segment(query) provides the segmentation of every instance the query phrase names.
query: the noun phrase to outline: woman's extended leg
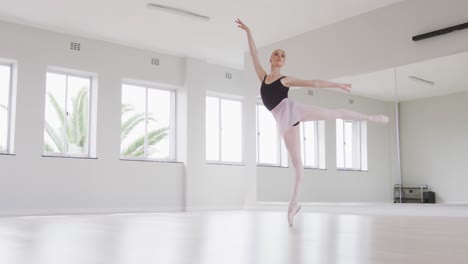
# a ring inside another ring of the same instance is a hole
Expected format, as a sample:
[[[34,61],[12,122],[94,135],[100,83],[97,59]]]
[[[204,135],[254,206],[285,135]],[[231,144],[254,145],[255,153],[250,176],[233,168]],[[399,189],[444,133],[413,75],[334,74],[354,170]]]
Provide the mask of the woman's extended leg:
[[[384,115],[367,115],[357,112],[346,109],[329,109],[312,105],[297,103],[297,110],[301,113],[303,117],[300,121],[328,120],[340,119],[351,120],[364,120],[379,123],[389,123],[389,118]]]

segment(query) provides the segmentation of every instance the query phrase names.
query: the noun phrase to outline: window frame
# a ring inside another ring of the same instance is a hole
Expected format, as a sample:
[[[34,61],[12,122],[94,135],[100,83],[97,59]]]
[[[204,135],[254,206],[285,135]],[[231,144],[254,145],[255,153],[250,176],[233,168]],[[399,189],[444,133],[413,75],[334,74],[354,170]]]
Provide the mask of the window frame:
[[[319,152],[320,154],[319,147],[319,122],[317,121],[308,121],[306,122],[301,122],[300,126],[303,137],[301,143],[302,146],[301,149],[303,157],[303,162],[304,168],[309,169],[319,169]],[[308,153],[306,146],[306,137],[307,139],[305,123],[313,123],[314,127],[314,134],[315,136],[313,138],[314,142],[315,162],[316,166],[310,166],[306,164],[307,153]]]
[[[218,130],[219,138],[219,160],[208,160],[206,156],[206,147],[207,143],[205,142],[205,160],[206,164],[225,165],[238,165],[242,166],[245,165],[245,155],[244,150],[245,152],[244,143],[245,138],[244,125],[244,112],[245,107],[244,106],[245,102],[243,97],[239,96],[219,93],[207,91],[205,97],[205,130],[206,128],[206,101],[207,97],[217,98],[219,101],[219,126]],[[241,106],[240,120],[241,124],[241,153],[240,162],[224,161],[222,159],[222,148],[223,150],[222,141],[222,100],[226,100],[239,102]],[[205,139],[206,141],[206,130],[205,132]]]
[[[276,163],[261,163],[260,160],[260,142],[259,138],[261,133],[259,130],[260,124],[259,111],[259,107],[265,107],[266,110],[266,108],[262,102],[258,101],[256,103],[256,160],[256,164],[257,166],[266,167],[272,167],[287,168],[289,167],[288,152],[284,144],[283,138],[279,137],[277,139],[277,154]]]
[[[338,155],[336,161],[337,171],[353,171],[368,172],[368,160],[367,153],[368,153],[367,146],[367,122],[362,120],[350,120],[337,119],[337,123],[340,120],[343,122],[343,139],[342,137],[343,144],[342,148],[343,156],[343,167],[338,167]],[[353,142],[351,143],[356,143],[357,147],[352,149],[352,155],[351,153],[353,159],[357,158],[359,160],[353,163],[352,167],[346,167],[346,139],[345,141],[346,135],[345,133],[346,129],[345,123],[351,123],[352,131],[351,137]],[[365,129],[366,131],[362,131]],[[338,133],[336,136],[338,137]],[[335,128],[338,129],[338,127]]]
[[[137,86],[145,89],[145,125],[148,121],[148,98],[149,100],[148,92],[150,89],[170,92],[171,94],[169,127],[170,125],[169,142],[169,154],[168,158],[147,158],[148,150],[148,141],[147,143],[148,126],[146,124],[145,126],[144,157],[140,157],[122,156],[122,152],[121,149],[122,145],[122,141],[120,141],[120,149],[119,154],[120,160],[129,161],[142,161],[159,162],[172,163],[177,162],[177,87],[175,86],[159,83],[130,79],[123,79],[121,83],[121,97],[120,104],[122,104],[122,90],[124,85]],[[122,117],[120,114],[120,121]]]
[[[49,67],[46,72],[46,87],[44,111],[44,124],[46,120],[45,116],[46,112],[47,98],[47,74],[52,73],[50,74],[66,75],[65,107],[65,111],[68,119],[68,78],[72,77],[89,79],[90,83],[88,98],[88,121],[87,150],[88,150],[86,154],[57,152],[47,152],[43,151],[42,157],[52,157],[75,158],[87,158],[91,159],[96,158],[94,148],[95,140],[92,136],[92,130],[94,130],[93,121],[96,118],[92,116],[95,112],[94,105],[96,84],[97,80],[97,74],[73,70],[64,69],[55,67]],[[44,126],[43,144],[45,144],[45,123]]]
[[[3,155],[8,155],[13,154],[12,137],[13,130],[12,123],[12,115],[13,91],[13,86],[15,73],[14,72],[16,69],[16,63],[2,60],[0,60],[0,66],[10,67],[9,82],[8,88],[7,110],[6,108],[7,114],[7,121],[6,119],[7,124],[6,147],[5,149],[0,148],[0,154]]]

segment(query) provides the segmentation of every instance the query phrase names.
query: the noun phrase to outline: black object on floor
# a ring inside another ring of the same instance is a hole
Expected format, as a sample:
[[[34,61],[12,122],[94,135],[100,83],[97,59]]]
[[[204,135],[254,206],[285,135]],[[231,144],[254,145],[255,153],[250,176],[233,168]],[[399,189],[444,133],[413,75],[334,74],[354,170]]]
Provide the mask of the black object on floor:
[[[418,187],[404,187],[399,184],[395,184],[393,192],[393,199],[394,203],[436,203],[435,192],[429,191],[429,187],[426,185],[422,185]]]

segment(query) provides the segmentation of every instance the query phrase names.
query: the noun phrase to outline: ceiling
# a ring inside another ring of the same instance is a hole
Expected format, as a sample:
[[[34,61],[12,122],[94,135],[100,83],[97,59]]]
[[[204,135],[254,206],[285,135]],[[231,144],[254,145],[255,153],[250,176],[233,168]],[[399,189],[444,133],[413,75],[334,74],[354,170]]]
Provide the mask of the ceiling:
[[[348,83],[352,84],[351,94],[353,95],[366,97],[383,101],[394,102],[396,97],[395,80],[395,71],[393,68],[374,72],[368,73],[352,76],[347,76],[334,79],[332,81],[340,83]],[[332,89],[338,92],[342,92],[341,90],[337,89]]]
[[[245,36],[235,25],[235,19],[240,18],[250,26],[258,47],[264,46],[361,14],[392,4],[401,0],[281,0],[239,0],[235,1],[217,0],[84,0],[77,1],[56,0],[0,0],[0,19],[7,21],[74,35],[107,41],[124,45],[163,53],[202,59],[212,63],[243,69],[243,54],[248,48]],[[212,17],[208,22],[148,8],[147,3],[163,4]]]
[[[397,87],[398,97],[399,101],[405,101],[440,96],[468,91],[468,85],[465,79],[468,75],[468,52],[466,52],[448,56],[412,64],[400,67],[397,68]],[[417,82],[410,79],[409,76],[414,76],[436,83],[433,85],[429,85],[421,82]]]
[[[465,79],[468,75],[468,52],[461,53],[411,64],[375,72],[355,76],[341,77],[333,80],[339,82],[351,83],[353,94],[386,101],[394,102],[397,97],[399,102],[446,95],[463,92],[468,92],[468,86]],[[428,84],[410,79],[409,76],[414,76],[418,78],[433,82],[433,86]]]

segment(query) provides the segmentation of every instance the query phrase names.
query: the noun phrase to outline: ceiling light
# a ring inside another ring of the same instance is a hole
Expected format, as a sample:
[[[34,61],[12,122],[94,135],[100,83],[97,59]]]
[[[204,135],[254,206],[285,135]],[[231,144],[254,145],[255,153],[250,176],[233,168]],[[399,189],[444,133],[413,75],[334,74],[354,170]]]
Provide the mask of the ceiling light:
[[[418,77],[412,76],[408,76],[408,78],[414,81],[426,84],[427,85],[431,85],[431,86],[435,84],[434,82],[423,79]]]
[[[152,8],[157,9],[171,13],[172,13],[185,16],[187,17],[194,18],[206,21],[209,21],[210,18],[209,17],[186,10],[174,7],[158,4],[152,3],[148,3],[147,6],[148,8]]]

